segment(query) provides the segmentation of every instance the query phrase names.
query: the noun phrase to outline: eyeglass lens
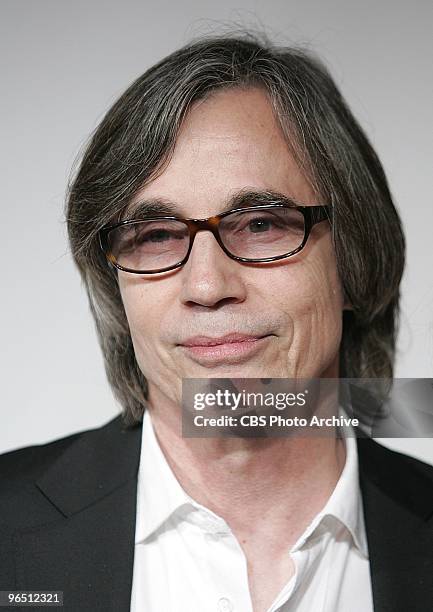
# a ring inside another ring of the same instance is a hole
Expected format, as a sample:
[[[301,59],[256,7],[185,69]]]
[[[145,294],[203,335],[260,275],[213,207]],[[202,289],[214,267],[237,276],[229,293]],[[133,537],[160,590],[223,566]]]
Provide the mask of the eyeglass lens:
[[[218,227],[221,240],[225,247],[232,255],[248,259],[257,259],[280,256],[295,250],[303,243],[305,230],[304,215],[297,209],[275,207],[264,210],[250,210],[234,212],[222,218]],[[189,227],[182,221],[163,219],[155,219],[122,225],[110,231],[108,235],[108,245],[110,252],[120,266],[136,271],[150,271],[174,266],[185,258],[189,247]]]

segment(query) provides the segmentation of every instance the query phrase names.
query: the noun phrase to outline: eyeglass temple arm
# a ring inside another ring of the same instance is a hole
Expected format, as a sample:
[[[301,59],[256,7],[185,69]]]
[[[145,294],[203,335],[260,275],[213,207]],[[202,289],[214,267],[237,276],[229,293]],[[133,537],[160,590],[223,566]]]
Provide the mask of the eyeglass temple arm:
[[[302,207],[303,211],[307,213],[307,216],[310,226],[312,226],[318,223],[326,220],[332,223],[333,211],[332,206],[328,205],[319,205],[321,206],[316,206]]]

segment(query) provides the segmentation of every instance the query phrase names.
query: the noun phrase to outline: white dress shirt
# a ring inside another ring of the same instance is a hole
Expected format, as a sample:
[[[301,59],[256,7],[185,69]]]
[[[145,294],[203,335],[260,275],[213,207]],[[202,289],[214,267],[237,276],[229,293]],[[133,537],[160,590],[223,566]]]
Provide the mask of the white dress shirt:
[[[146,410],[143,421],[142,442],[138,480],[135,549],[131,607],[131,612],[253,612],[249,590],[246,558],[237,540],[226,522],[213,512],[195,501],[182,489],[166,460],[154,432],[150,416]],[[356,438],[350,437],[346,439],[346,462],[335,489],[322,510],[316,516],[295,544],[287,552],[293,561],[296,572],[276,597],[266,612],[373,612],[368,553],[358,475],[358,462]]]

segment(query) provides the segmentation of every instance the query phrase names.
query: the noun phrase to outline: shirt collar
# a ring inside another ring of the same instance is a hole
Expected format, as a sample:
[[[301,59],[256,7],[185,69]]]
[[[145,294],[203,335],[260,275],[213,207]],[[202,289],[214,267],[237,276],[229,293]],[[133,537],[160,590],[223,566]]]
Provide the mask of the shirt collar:
[[[183,489],[171,469],[163,453],[156,437],[148,410],[146,410],[143,419],[141,453],[137,489],[137,514],[135,544],[141,542],[154,532],[174,513],[182,506],[206,509],[191,498]],[[358,456],[356,438],[352,428],[349,428],[348,436],[344,437],[346,452],[345,464],[339,479],[330,497],[324,507],[316,516],[292,548],[291,552],[301,549],[309,537],[323,524],[326,517],[336,519],[350,532],[356,547],[368,559],[368,551],[358,473]],[[340,410],[340,415],[345,415],[344,411]]]
[[[184,504],[190,504],[194,502],[183,489],[173,473],[162,451],[154,431],[149,411],[145,410],[143,417],[141,452],[137,489],[137,515],[135,543],[141,542],[154,532],[165,520]]]
[[[349,531],[357,548],[365,558],[369,558],[359,480],[358,473],[358,455],[356,439],[353,428],[349,428],[348,435],[342,438],[345,443],[346,453],[345,464],[339,479],[331,495],[323,508],[316,516],[292,548],[291,553],[301,549],[311,535],[325,523],[327,517],[338,521]]]

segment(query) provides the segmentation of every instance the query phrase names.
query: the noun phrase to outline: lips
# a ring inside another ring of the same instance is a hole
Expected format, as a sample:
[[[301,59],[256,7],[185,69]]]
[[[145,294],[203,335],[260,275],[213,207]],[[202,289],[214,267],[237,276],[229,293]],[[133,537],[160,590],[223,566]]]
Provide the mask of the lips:
[[[215,338],[201,335],[199,336],[194,336],[189,338],[180,344],[187,347],[200,346],[207,347],[244,342],[253,342],[265,336],[263,335],[251,335],[239,333],[231,333]]]
[[[274,334],[260,335],[252,335],[237,333],[231,333],[219,337],[197,336],[191,337],[184,341],[179,347],[187,356],[198,364],[205,367],[211,368],[221,366],[240,364],[257,357],[260,352],[265,349]]]

